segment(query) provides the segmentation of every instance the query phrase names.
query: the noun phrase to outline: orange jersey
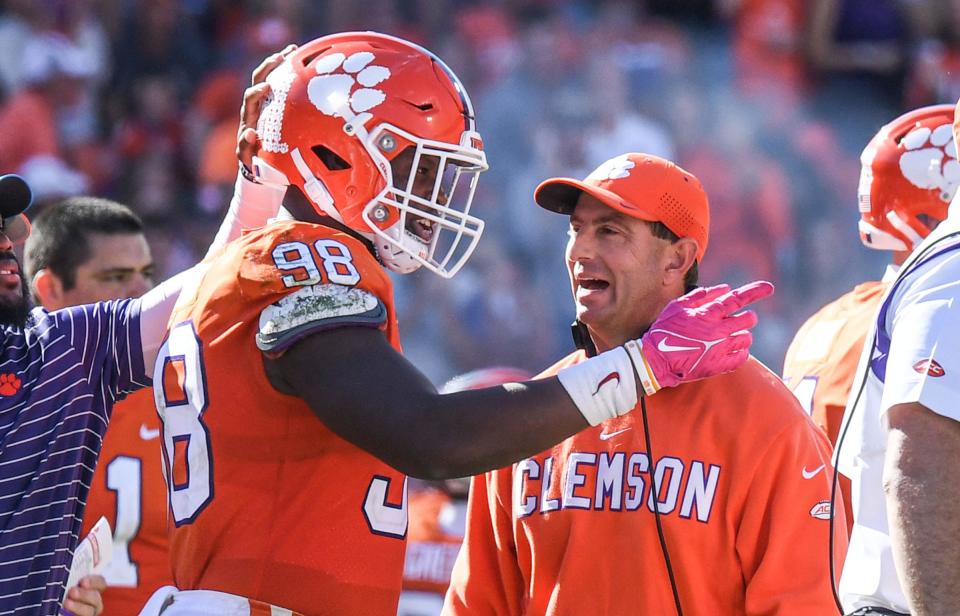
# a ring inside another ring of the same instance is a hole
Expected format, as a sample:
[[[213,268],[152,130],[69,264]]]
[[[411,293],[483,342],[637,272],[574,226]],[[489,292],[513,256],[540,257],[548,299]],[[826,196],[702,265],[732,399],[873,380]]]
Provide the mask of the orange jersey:
[[[396,349],[399,345],[391,281],[377,260],[358,239],[328,227],[285,220],[246,234],[200,265],[205,271],[182,291],[155,373],[155,389],[164,424],[164,452],[173,529],[171,555],[176,586],[183,590],[204,589],[235,594],[306,614],[394,614],[401,585],[406,527],[405,476],[331,432],[300,399],[276,392],[265,374],[258,335],[263,333],[262,314],[306,293],[311,302],[296,305],[303,310],[286,313],[287,325],[304,327],[303,314],[326,310],[333,299],[310,295],[324,288],[378,300],[385,311],[379,326]]]
[[[462,509],[463,501],[456,501],[439,489],[425,488],[411,492],[409,499],[409,528],[407,552],[405,562],[403,588],[407,590],[430,592],[442,597],[449,585],[451,571],[463,539],[465,518]]]
[[[807,320],[798,331],[788,349],[784,360],[783,379],[818,426],[826,432],[832,444],[836,444],[846,405],[855,376],[866,336],[888,284],[878,281],[872,281],[858,285],[851,291],[825,306]],[[848,529],[852,529],[852,505],[849,479],[841,475],[838,484],[844,500]]]
[[[658,486],[657,503],[683,610],[687,614],[836,614],[828,568],[830,446],[777,377],[753,359],[733,373],[662,390],[647,401],[652,453],[648,454],[640,409],[587,429],[539,455],[473,479],[465,541],[453,573],[444,615],[672,614],[676,609],[657,533],[650,470]],[[847,542],[843,520],[839,520],[835,555],[841,563]],[[563,367],[583,361],[583,352],[576,352],[544,373],[551,376]]]
[[[160,442],[160,425],[150,389],[134,393],[116,405],[107,430],[89,494],[81,536],[85,536],[101,516],[107,517],[114,534],[113,556],[104,574],[109,588],[102,593],[105,616],[137,614],[155,589],[173,582],[170,568],[167,520],[166,489],[162,473]]]
[[[877,280],[856,286],[853,290],[825,306],[806,321],[797,332],[787,351],[784,363],[783,377],[785,382],[797,396],[805,410],[810,413],[815,423],[827,432],[831,442],[835,444],[868,329],[876,315],[879,304],[887,285]]]

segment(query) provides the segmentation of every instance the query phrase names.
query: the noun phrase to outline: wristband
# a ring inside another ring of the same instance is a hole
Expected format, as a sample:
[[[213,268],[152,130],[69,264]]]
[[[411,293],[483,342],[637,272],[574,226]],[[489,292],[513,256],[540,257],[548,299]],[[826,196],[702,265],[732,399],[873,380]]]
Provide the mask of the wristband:
[[[257,184],[261,184],[261,182],[250,168],[241,161],[238,161],[240,174],[246,180],[253,183]]]
[[[558,379],[588,423],[593,426],[631,411],[638,403],[635,372],[627,351],[622,347],[617,347],[578,364],[561,369],[557,374]]]
[[[633,367],[647,396],[651,396],[663,387],[659,383],[653,371],[642,352],[643,344],[641,340],[629,340],[624,346],[633,364]]]

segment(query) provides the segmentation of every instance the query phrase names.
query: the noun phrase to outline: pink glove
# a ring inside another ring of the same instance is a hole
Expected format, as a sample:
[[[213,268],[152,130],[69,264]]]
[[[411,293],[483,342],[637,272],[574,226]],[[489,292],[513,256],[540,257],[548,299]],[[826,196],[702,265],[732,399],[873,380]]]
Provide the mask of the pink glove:
[[[754,311],[737,312],[748,305],[773,294],[774,286],[767,281],[757,281],[732,290],[727,285],[699,288],[671,302],[640,340],[627,342],[625,346],[633,361],[647,396],[651,395],[660,389],[733,371],[746,362],[753,337],[748,330],[757,324],[757,317]]]

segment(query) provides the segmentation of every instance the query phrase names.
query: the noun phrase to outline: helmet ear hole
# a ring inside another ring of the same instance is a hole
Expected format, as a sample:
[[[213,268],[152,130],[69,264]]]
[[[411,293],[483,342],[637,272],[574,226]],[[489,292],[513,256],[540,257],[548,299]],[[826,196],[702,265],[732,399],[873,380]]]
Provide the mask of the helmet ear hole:
[[[326,167],[329,171],[337,171],[350,169],[351,165],[344,159],[324,145],[320,144],[312,147],[311,150]]]
[[[303,57],[301,61],[303,66],[305,67],[309,66],[311,62],[319,56],[327,52],[333,46],[327,46]]]

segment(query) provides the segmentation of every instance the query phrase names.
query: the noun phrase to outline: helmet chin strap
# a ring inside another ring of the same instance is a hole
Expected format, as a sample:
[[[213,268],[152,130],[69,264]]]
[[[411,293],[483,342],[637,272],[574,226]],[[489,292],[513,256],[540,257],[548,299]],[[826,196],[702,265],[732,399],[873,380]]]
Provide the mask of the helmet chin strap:
[[[405,274],[413,272],[422,267],[423,263],[415,258],[411,253],[420,254],[421,258],[425,258],[426,247],[422,240],[400,227],[398,221],[392,228],[381,231],[386,237],[376,234],[376,243],[380,259],[388,269],[396,273]]]
[[[300,174],[304,182],[303,189],[309,199],[326,214],[342,223],[343,219],[334,205],[334,201],[330,193],[325,186],[311,171],[304,160],[298,148],[294,148],[290,154],[296,168]]]

